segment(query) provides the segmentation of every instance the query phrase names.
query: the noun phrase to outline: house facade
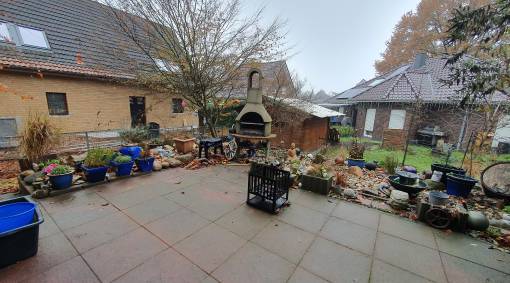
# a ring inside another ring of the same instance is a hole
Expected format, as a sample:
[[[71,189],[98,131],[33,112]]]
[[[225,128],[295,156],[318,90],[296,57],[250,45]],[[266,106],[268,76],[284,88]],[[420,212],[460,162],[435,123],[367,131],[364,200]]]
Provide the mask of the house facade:
[[[95,1],[87,0],[26,0],[22,1],[0,1],[0,136],[15,136],[21,132],[25,121],[31,113],[48,114],[50,120],[63,132],[96,131],[127,128],[154,122],[164,128],[198,125],[198,119],[195,113],[186,108],[182,98],[168,93],[157,93],[132,84],[136,69],[151,64],[150,58],[144,55],[117,32],[107,16],[107,7]]]
[[[429,58],[423,54],[419,54],[412,63],[401,66],[390,72],[366,81],[362,81],[355,86],[327,101],[329,107],[338,107],[344,110],[349,124],[356,128],[357,135],[383,141],[385,130],[401,130],[410,134],[410,138],[424,144],[433,145],[439,138],[448,143],[454,144],[460,147],[466,144],[472,132],[477,133],[483,129],[485,114],[476,110],[475,104],[470,112],[457,107],[460,99],[454,88],[445,85],[443,80],[447,78],[449,70],[446,64],[446,58]],[[505,104],[504,98],[497,98],[495,102]]]

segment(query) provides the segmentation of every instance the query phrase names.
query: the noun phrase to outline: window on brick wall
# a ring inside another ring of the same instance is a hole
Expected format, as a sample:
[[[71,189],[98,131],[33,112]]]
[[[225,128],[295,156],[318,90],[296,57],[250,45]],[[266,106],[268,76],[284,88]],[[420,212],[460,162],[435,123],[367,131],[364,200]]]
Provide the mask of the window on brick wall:
[[[181,98],[173,98],[172,101],[172,113],[182,113],[184,112],[183,101]]]
[[[66,94],[64,93],[48,93],[50,92],[46,93],[47,100],[49,113],[51,115],[69,115],[68,108]]]
[[[405,110],[391,110],[390,118],[388,128],[391,129],[404,129],[404,127],[406,112]]]

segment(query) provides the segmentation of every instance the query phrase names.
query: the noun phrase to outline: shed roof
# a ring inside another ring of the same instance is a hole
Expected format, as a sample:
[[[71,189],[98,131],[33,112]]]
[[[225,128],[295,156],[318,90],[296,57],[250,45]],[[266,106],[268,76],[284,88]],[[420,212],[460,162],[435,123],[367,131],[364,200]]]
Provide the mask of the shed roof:
[[[292,98],[282,98],[281,101],[282,103],[300,110],[306,113],[319,118],[334,117],[340,116],[344,116],[345,114],[335,111],[329,109],[310,102],[305,101],[300,99]]]

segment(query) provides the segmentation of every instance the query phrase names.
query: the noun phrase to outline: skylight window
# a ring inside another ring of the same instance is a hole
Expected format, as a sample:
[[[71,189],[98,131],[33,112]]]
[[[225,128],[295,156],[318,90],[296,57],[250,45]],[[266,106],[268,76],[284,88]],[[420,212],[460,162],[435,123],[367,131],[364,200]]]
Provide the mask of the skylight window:
[[[18,27],[21,38],[23,45],[25,45],[42,48],[49,48],[49,46],[44,33],[43,31],[22,27]]]
[[[6,24],[4,23],[0,23],[0,41],[4,41],[8,42],[11,41],[11,38]]]
[[[368,85],[372,87],[377,85],[383,82],[385,79],[377,79],[373,81]]]

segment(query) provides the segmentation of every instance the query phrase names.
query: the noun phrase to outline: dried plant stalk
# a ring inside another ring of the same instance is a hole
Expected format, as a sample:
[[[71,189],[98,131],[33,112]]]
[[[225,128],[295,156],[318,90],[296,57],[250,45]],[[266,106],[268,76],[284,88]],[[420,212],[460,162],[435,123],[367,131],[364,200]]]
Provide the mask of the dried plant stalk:
[[[50,121],[48,117],[40,114],[29,114],[21,138],[20,144],[23,154],[32,162],[39,162],[45,156],[49,154],[51,150],[57,146],[59,142],[59,131]]]

